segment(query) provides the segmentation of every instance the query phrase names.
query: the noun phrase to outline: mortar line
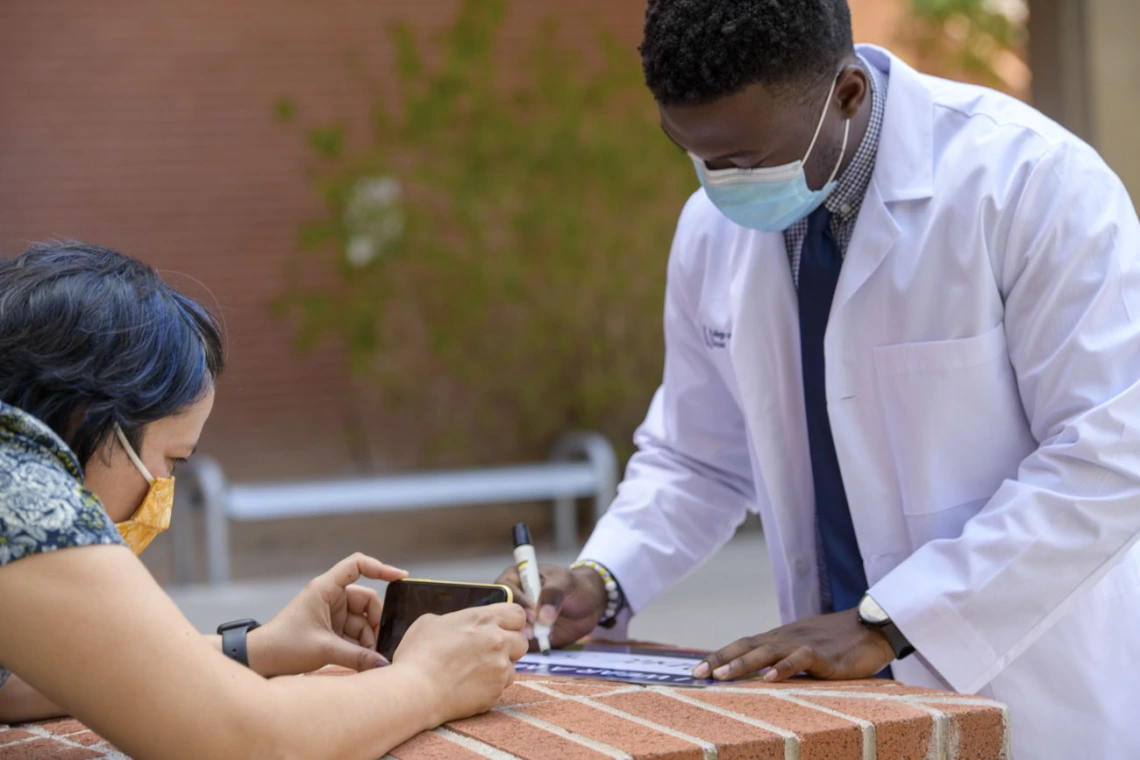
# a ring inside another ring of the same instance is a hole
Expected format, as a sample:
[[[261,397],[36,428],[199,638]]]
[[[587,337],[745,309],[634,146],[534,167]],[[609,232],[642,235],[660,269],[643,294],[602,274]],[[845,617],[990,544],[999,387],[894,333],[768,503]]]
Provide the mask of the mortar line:
[[[925,695],[912,695],[902,698],[906,703],[928,707],[940,704],[960,706],[979,706],[999,709],[1002,713],[1003,731],[1003,744],[1001,754],[1001,760],[1009,760],[1012,754],[1011,724],[1008,706],[1000,702],[983,698],[970,698],[927,694]]]
[[[810,709],[822,712],[843,720],[854,723],[860,728],[862,738],[863,760],[877,760],[877,745],[875,727],[873,723],[864,719],[853,716],[834,709],[815,704],[792,694],[788,694],[782,690],[772,690],[770,696]]]
[[[948,743],[949,717],[946,713],[926,704],[918,702],[906,702],[898,700],[901,704],[907,704],[915,708],[924,710],[931,714],[933,723],[932,738],[932,745],[928,751],[927,760],[951,760],[948,755]]]
[[[693,698],[680,690],[661,686],[649,686],[650,691],[715,714],[755,727],[760,728],[781,737],[784,744],[784,760],[799,760],[801,747],[798,735],[791,731],[759,719],[755,718]]]
[[[643,691],[644,687],[636,685],[627,685],[615,686],[610,691],[606,691],[592,696],[597,697],[603,697]],[[557,681],[529,680],[525,681],[519,680],[517,684],[525,687],[529,687],[533,685],[540,686],[556,691],[558,690],[553,688],[556,685],[565,685],[566,681]],[[562,692],[558,692],[560,697],[575,696]],[[541,693],[549,695],[549,692],[535,689]]]
[[[437,735],[482,757],[492,760],[522,760],[518,756],[504,751],[476,739],[461,734],[444,726],[442,726],[432,731]]]
[[[718,687],[705,689],[713,693],[746,694],[788,694],[803,698],[810,698],[816,696],[872,700],[884,700],[908,703],[924,701],[940,702],[952,704],[981,706],[1001,708],[1005,707],[1002,703],[982,697],[974,697],[956,696],[952,694],[942,695],[937,693],[923,694],[896,694],[825,689],[766,689],[735,687]]]
[[[999,702],[984,698],[973,698],[949,695],[928,694],[908,695],[900,696],[899,699],[908,703],[923,702],[958,705],[990,707],[1006,709],[1006,706]]]
[[[591,697],[565,695],[546,687],[536,686],[535,690],[552,696],[558,695],[565,699],[571,700],[614,716],[673,737],[699,747],[702,751],[704,760],[719,760],[719,753],[716,744],[643,718],[603,703],[594,701]]]
[[[37,725],[31,724],[21,725],[20,729],[32,734],[40,738],[47,738],[57,741],[67,747],[84,749],[101,753],[101,757],[110,760],[129,760],[128,756],[118,751],[107,747],[87,746],[68,739],[65,735],[55,734]],[[18,742],[9,746],[16,746]],[[82,730],[74,733],[82,733]]]
[[[600,741],[581,735],[537,717],[510,707],[495,707],[494,711],[507,715],[577,744],[583,746],[601,754],[607,755],[614,760],[636,760],[631,754]]]

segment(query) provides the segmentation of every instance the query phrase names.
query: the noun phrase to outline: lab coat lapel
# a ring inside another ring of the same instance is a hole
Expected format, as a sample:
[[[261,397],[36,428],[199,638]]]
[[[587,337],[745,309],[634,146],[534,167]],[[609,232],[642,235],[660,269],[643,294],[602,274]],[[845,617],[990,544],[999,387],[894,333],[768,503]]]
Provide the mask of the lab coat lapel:
[[[901,229],[883,199],[876,181],[872,180],[863,201],[852,239],[842,265],[829,317],[829,327],[842,317],[837,316],[863,284],[870,278],[893,247],[900,235]]]
[[[833,301],[829,323],[833,323],[858,291],[877,270],[900,236],[900,227],[889,207],[896,202],[922,200],[931,197],[933,190],[933,99],[926,83],[916,71],[894,56],[875,46],[859,46],[859,52],[874,66],[889,73],[887,100],[875,167],[843,265]]]

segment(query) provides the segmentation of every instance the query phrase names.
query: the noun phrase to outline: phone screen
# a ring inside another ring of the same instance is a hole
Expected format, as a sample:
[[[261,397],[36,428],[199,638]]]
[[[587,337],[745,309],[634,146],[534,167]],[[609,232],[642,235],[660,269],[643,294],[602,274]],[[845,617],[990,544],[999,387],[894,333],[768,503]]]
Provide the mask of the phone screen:
[[[418,618],[425,614],[443,615],[468,608],[510,602],[509,592],[503,587],[426,581],[406,580],[390,583],[387,588],[376,651],[391,661],[405,633]]]

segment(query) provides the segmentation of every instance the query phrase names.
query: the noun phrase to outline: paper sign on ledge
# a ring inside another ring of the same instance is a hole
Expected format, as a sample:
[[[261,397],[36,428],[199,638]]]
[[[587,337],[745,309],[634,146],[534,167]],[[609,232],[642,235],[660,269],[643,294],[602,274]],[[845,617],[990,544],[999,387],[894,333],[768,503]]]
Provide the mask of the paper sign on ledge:
[[[552,650],[547,654],[533,653],[525,655],[516,665],[516,671],[523,674],[601,680],[643,685],[662,685],[688,687],[706,687],[719,683],[710,679],[694,679],[691,674],[707,653],[688,650],[658,649],[596,644],[587,644]]]

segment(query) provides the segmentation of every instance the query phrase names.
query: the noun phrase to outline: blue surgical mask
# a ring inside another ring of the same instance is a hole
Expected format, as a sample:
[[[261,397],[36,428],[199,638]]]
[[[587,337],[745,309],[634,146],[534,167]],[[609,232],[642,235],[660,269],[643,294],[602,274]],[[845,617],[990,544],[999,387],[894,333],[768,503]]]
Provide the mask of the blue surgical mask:
[[[835,180],[846,150],[851,120],[846,120],[842,150],[839,159],[827,183],[819,191],[811,191],[807,184],[804,167],[814,148],[825,120],[838,77],[832,83],[825,106],[807,153],[802,160],[776,167],[748,168],[708,169],[703,160],[690,154],[703,187],[712,203],[729,219],[741,226],[762,231],[783,231],[810,214],[821,205],[837,184]]]

